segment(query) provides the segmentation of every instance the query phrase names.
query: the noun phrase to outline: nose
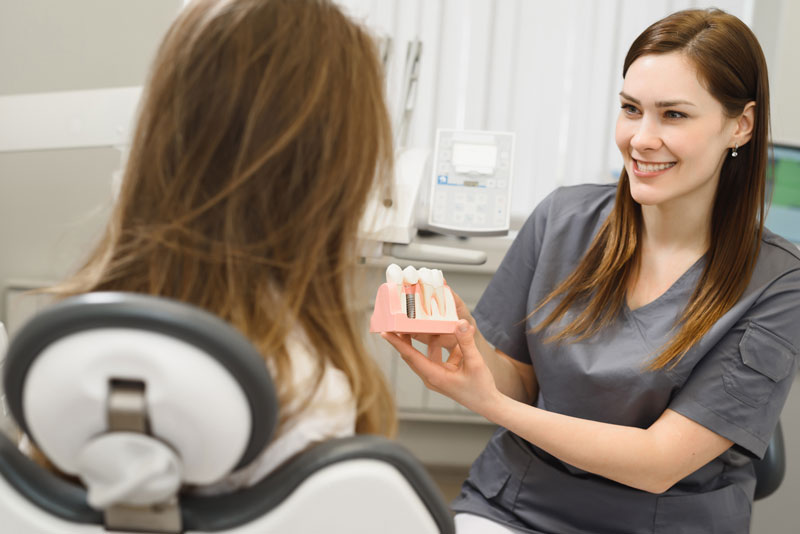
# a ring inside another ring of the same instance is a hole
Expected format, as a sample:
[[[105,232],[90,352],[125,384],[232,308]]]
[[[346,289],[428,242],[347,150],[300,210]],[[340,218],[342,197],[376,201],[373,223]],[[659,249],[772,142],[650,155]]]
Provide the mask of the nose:
[[[633,135],[630,142],[631,147],[637,151],[656,150],[661,147],[662,143],[659,127],[656,121],[646,116],[637,121]]]

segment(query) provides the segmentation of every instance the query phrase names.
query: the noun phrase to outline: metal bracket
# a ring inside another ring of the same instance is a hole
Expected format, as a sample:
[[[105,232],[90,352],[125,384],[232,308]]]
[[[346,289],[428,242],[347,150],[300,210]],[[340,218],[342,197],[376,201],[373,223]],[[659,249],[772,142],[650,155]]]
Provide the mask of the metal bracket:
[[[174,495],[165,501],[148,506],[112,505],[104,510],[105,527],[109,530],[148,532],[171,534],[181,533],[183,528],[178,496]],[[133,432],[151,435],[145,395],[145,382],[138,380],[112,379],[109,384],[109,393],[107,403],[107,420],[109,432]]]
[[[423,47],[422,42],[418,39],[408,42],[401,88],[400,103],[397,119],[396,117],[397,130],[395,142],[395,148],[398,149],[405,147],[409,127],[413,110],[415,106],[420,72]]]

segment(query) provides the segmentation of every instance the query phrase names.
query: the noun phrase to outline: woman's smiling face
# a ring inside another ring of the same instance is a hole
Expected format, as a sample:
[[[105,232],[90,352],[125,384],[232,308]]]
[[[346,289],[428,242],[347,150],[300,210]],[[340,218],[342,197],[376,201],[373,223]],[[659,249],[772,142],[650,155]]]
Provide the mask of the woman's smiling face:
[[[621,109],[616,126],[616,142],[622,154],[630,183],[631,194],[634,200],[643,205],[699,207],[709,207],[713,202],[723,162],[733,144],[736,119],[727,117],[722,106],[701,84],[694,66],[682,53],[673,53],[644,55],[635,60],[628,69],[620,95]]]

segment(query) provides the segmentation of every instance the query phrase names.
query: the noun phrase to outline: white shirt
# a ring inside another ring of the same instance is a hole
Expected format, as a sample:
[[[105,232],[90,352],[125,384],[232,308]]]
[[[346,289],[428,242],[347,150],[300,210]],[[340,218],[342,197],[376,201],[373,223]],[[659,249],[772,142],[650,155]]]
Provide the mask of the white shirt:
[[[257,483],[290,457],[316,442],[334,438],[355,435],[356,405],[346,374],[329,363],[325,368],[320,382],[304,409],[287,422],[270,444],[251,463],[214,484],[197,489],[197,493],[212,494],[228,492]],[[292,365],[292,391],[300,393],[287,408],[293,413],[306,400],[305,393],[314,387],[314,372],[316,360],[305,336],[294,333],[287,340],[287,349]]]

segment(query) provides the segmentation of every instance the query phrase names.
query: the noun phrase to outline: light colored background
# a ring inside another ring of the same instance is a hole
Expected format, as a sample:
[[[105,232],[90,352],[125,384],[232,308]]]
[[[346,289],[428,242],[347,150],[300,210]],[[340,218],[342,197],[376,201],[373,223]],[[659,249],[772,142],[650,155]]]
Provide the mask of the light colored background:
[[[430,146],[436,127],[509,130],[517,132],[513,214],[517,226],[541,198],[558,185],[611,179],[620,162],[612,138],[623,56],[633,38],[650,23],[673,10],[709,4],[683,1],[583,0],[548,2],[533,0],[339,0],[342,5],[380,35],[391,36],[394,45],[389,64],[388,94],[396,104],[407,41],[419,37],[424,47],[417,102],[409,132],[409,146]],[[183,2],[179,0],[1,0],[0,7],[0,281],[4,302],[0,314],[12,330],[43,302],[19,297],[19,289],[62,278],[76,268],[100,233],[112,200],[112,175],[120,167],[135,102],[157,44]],[[422,386],[383,343],[374,343],[374,352],[393,384],[401,414],[400,439],[444,481],[459,480],[494,428]],[[795,53],[800,47],[800,4],[789,0],[727,0],[715,4],[743,18],[759,36],[769,63],[773,101],[773,132],[776,140],[800,143],[800,108],[796,101],[800,79]],[[755,505],[753,533],[792,533],[792,514],[800,488],[800,455],[790,455],[788,478],[777,495]],[[475,303],[508,245],[508,237],[457,242],[489,251],[489,263],[477,268],[442,266],[450,282],[471,305]],[[790,452],[800,443],[800,392],[796,387],[782,417]],[[388,258],[368,263],[365,287],[376,287]],[[367,312],[371,306],[367,297],[360,305]]]

